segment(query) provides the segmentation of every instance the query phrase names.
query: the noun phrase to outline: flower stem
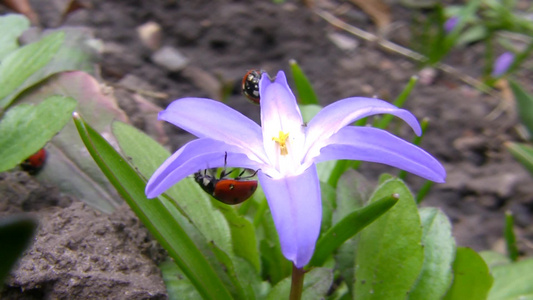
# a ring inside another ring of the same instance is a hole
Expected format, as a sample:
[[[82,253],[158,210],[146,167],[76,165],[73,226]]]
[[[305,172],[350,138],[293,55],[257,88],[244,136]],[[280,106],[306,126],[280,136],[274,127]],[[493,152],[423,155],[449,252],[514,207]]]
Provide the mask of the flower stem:
[[[291,287],[290,296],[290,300],[300,300],[302,295],[303,288],[303,284],[305,272],[304,272],[303,268],[297,268],[293,263],[292,276]]]

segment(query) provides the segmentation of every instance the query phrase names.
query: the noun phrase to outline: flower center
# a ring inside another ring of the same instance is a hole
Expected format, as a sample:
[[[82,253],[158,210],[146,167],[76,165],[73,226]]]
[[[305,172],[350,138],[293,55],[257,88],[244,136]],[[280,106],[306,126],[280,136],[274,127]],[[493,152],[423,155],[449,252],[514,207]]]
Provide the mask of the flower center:
[[[284,133],[283,131],[279,131],[279,137],[272,137],[272,140],[279,144],[280,150],[280,155],[287,155],[288,153],[286,142],[289,136],[289,133]]]

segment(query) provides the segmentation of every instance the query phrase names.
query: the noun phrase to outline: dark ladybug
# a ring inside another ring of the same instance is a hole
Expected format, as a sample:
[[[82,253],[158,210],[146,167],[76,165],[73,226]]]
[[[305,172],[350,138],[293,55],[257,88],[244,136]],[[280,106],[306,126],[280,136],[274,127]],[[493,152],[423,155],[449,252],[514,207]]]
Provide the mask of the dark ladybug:
[[[245,96],[252,102],[256,104],[260,104],[260,99],[259,84],[261,77],[263,73],[261,70],[254,69],[247,72],[243,78],[242,83],[242,91]]]
[[[43,148],[37,152],[29,157],[24,161],[20,164],[20,165],[23,170],[28,172],[29,174],[34,175],[38,173],[43,167],[45,163],[47,157],[47,153],[45,149]]]
[[[257,180],[248,180],[258,172],[246,177],[242,177],[244,171],[235,178],[227,178],[234,170],[227,172],[225,168],[217,179],[214,170],[210,169],[205,170],[196,172],[194,176],[195,181],[199,184],[202,189],[217,200],[226,204],[233,205],[242,203],[251,197],[256,190],[258,185]]]

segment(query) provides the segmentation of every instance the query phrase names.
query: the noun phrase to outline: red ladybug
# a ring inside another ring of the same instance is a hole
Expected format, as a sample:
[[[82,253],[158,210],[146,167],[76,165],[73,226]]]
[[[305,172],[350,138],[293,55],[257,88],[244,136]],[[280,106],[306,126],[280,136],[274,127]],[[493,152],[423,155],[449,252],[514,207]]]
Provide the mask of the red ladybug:
[[[194,175],[195,180],[203,190],[212,196],[217,200],[226,204],[233,205],[242,203],[251,197],[256,190],[258,185],[257,180],[246,180],[252,177],[258,172],[246,177],[240,177],[243,175],[244,171],[237,177],[233,179],[225,177],[235,171],[233,170],[226,172],[225,168],[218,179],[211,168],[205,170],[196,172]]]
[[[43,167],[47,157],[47,153],[45,149],[43,148],[37,152],[29,157],[23,162],[20,164],[21,168],[29,173],[29,174],[34,175],[38,173],[42,168]]]
[[[252,102],[259,105],[260,101],[259,84],[263,71],[254,69],[247,72],[243,78],[242,83],[242,91],[245,96]]]

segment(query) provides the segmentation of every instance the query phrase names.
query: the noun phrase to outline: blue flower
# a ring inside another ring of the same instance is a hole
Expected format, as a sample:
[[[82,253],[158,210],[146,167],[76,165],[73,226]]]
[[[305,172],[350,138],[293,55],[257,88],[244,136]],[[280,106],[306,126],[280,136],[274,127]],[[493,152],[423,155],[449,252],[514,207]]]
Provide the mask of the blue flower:
[[[457,25],[459,21],[459,19],[457,16],[453,16],[449,18],[448,18],[444,24],[444,29],[446,33],[449,33],[453,31]]]
[[[493,65],[493,69],[491,75],[494,79],[501,76],[506,73],[509,68],[513,62],[515,57],[513,53],[511,52],[505,52],[499,56],[495,61]]]
[[[360,160],[381,163],[399,168],[436,182],[444,182],[446,174],[442,165],[424,150],[385,131],[377,128],[348,126],[358,119],[377,114],[392,114],[406,121],[418,135],[422,134],[419,124],[411,113],[378,99],[356,97],[340,100],[322,109],[308,124],[304,123],[294,95],[288,86],[285,74],[281,70],[273,83],[266,74],[260,81],[261,126],[224,104],[214,100],[199,98],[183,98],[175,101],[159,114],[159,119],[167,121],[193,134],[199,138],[184,145],[161,165],[151,177],[146,187],[146,193],[149,198],[156,197],[185,177],[201,169],[223,167],[227,152],[227,166],[259,170],[257,175],[266,197],[278,233],[283,254],[299,268],[307,264],[312,256],[320,229],[322,212],[320,186],[316,168],[318,162],[343,159]]]

